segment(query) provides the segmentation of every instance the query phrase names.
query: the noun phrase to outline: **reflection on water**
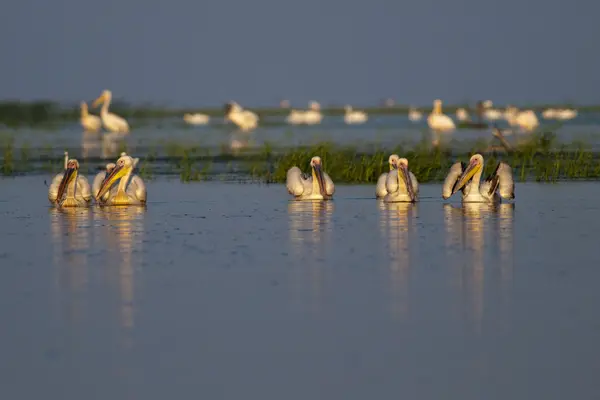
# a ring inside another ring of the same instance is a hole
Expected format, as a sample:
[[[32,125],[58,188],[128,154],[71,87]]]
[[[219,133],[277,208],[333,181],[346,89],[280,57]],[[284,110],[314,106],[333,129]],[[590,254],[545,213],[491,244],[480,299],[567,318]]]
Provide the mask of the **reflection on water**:
[[[392,316],[397,317],[406,318],[409,312],[409,301],[410,297],[409,288],[411,257],[411,252],[416,251],[415,247],[419,241],[410,239],[418,237],[417,228],[415,222],[417,215],[417,204],[405,203],[385,203],[379,200],[380,214],[380,228],[382,240],[387,243],[390,263],[389,271],[390,277],[389,281],[391,286],[391,298]]]
[[[295,292],[299,301],[305,291],[303,281],[308,277],[314,307],[318,310],[321,301],[323,281],[327,266],[326,253],[327,249],[331,244],[331,233],[333,229],[331,221],[334,205],[333,201],[291,201],[288,206],[290,243],[292,255],[303,267],[294,271]]]
[[[94,157],[99,157],[106,159],[117,157],[121,150],[126,138],[126,134],[109,132],[110,133],[92,132],[83,132],[81,141],[82,155],[83,159]],[[130,149],[130,151],[135,151],[135,149]]]
[[[59,290],[70,293],[70,299],[66,299],[67,313],[70,321],[77,322],[85,316],[84,301],[88,283],[88,261],[91,238],[91,210],[87,208],[57,208],[49,207],[52,239],[54,244],[54,264],[56,268],[56,283]]]
[[[514,204],[510,203],[495,204],[481,203],[464,203],[459,208],[448,204],[444,205],[446,232],[446,246],[447,258],[453,266],[453,280],[454,286],[462,295],[463,303],[459,308],[468,312],[466,318],[471,319],[476,333],[481,334],[484,315],[485,285],[486,272],[484,255],[499,256],[502,261],[502,274],[505,279],[502,289],[504,293],[512,283],[513,253],[512,224]]]

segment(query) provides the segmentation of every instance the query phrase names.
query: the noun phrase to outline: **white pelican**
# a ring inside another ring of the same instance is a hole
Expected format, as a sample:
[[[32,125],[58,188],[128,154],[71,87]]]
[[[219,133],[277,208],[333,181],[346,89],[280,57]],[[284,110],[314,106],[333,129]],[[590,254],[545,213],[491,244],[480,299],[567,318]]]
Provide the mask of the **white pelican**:
[[[552,108],[547,108],[549,109],[545,109],[542,113],[542,117],[545,119],[554,119],[556,116],[557,110]]]
[[[86,178],[78,175],[79,164],[76,159],[68,159],[68,153],[65,151],[65,169],[64,173],[57,174],[54,178],[49,188],[48,198],[51,203],[61,207],[84,207],[89,205],[91,201],[91,193],[89,184]]]
[[[456,114],[457,119],[462,122],[467,122],[471,120],[469,115],[466,109],[462,108],[458,108],[460,109],[457,109]]]
[[[420,121],[422,118],[422,114],[418,109],[411,107],[409,109],[408,116],[409,120],[415,122]]]
[[[335,190],[334,184],[330,177],[322,169],[321,157],[316,156],[311,159],[310,164],[312,172],[311,176],[304,175],[298,167],[293,167],[287,171],[286,185],[288,192],[295,197],[296,200],[328,200],[332,198]]]
[[[106,170],[98,173],[95,177],[92,184],[92,195],[96,198],[99,192],[103,182],[105,179],[112,171],[115,168],[116,164],[112,163],[108,163],[106,166]],[[104,196],[102,197],[101,201],[107,201],[110,195],[110,192],[106,192]]]
[[[230,102],[225,105],[225,119],[231,120],[235,124],[243,131],[247,132],[257,128],[259,119],[257,115],[251,111],[243,109],[240,105],[235,102]]]
[[[384,197],[383,201],[387,203],[402,202],[414,202],[418,201],[418,193],[419,191],[417,178],[414,175],[408,168],[408,160],[405,158],[398,158],[396,165],[396,169],[389,172],[386,181],[386,187],[388,194]]]
[[[460,162],[455,163],[451,168],[445,180],[443,187],[442,198],[447,199],[460,190],[462,190],[462,202],[492,202],[499,201],[501,197],[505,199],[514,199],[514,184],[511,167],[507,164],[503,162],[499,162],[495,170],[484,182],[480,184],[484,161],[481,154],[475,154],[470,159],[470,164],[466,166]]]
[[[147,193],[145,185],[142,179],[136,175],[132,176],[132,172],[137,163],[138,159],[134,159],[127,155],[122,153],[121,157],[117,160],[115,168],[106,176],[101,185],[99,191],[96,195],[96,201],[102,204],[111,205],[142,205],[146,203],[147,197]],[[111,189],[112,185],[116,183],[119,179],[120,181],[116,191]],[[107,192],[109,192],[109,198],[103,202],[104,197]]]
[[[88,106],[86,102],[82,101],[80,104],[80,122],[86,132],[96,132],[100,129],[102,125],[102,121],[98,116],[90,114],[89,115]]]
[[[493,104],[491,100],[487,100],[483,102],[482,103],[483,113],[483,117],[488,120],[490,121],[494,121],[502,118],[503,114],[501,111],[492,108]]]
[[[531,131],[539,126],[539,122],[537,117],[535,113],[531,110],[519,111],[516,107],[508,106],[505,112],[505,117],[510,126],[517,126],[526,131]]]
[[[455,129],[455,124],[453,120],[449,117],[442,113],[442,100],[436,99],[433,104],[433,108],[432,112],[428,117],[427,121],[429,126],[432,130],[439,131],[449,131]]]
[[[322,120],[323,116],[320,111],[320,104],[314,100],[309,103],[309,110],[304,112],[304,123],[309,125],[320,124]]]
[[[366,122],[368,118],[367,114],[363,111],[354,111],[352,107],[349,105],[344,106],[345,112],[344,120],[346,124],[358,124]]]
[[[286,122],[294,125],[303,124],[305,119],[304,117],[305,113],[303,110],[300,110],[292,109],[289,114],[286,118]]]
[[[396,168],[399,157],[397,154],[391,154],[388,159],[389,168],[389,172],[382,173],[378,179],[376,186],[376,198],[382,198],[389,193],[388,192],[386,187],[386,183],[388,175]]]
[[[568,120],[575,118],[578,114],[577,110],[571,109],[554,109],[550,108],[543,111],[542,115],[545,119]]]
[[[130,130],[129,126],[126,120],[119,116],[115,114],[108,111],[112,98],[112,92],[109,90],[104,90],[100,96],[93,102],[92,106],[97,107],[101,103],[103,104],[100,115],[103,124],[106,129],[112,132],[125,133],[129,132]]]
[[[185,122],[191,125],[205,125],[209,123],[210,118],[208,115],[200,113],[190,114],[191,113],[188,113],[184,114],[183,118]]]

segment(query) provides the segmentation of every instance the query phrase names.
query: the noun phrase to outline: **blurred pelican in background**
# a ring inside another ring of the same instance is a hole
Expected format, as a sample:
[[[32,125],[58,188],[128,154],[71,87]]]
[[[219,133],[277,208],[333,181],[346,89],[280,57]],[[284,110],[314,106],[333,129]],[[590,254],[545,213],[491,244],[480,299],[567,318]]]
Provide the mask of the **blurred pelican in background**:
[[[349,105],[344,106],[345,111],[344,120],[346,124],[358,124],[365,123],[368,119],[368,118],[367,114],[363,111],[356,111]]]
[[[295,166],[287,171],[286,186],[289,193],[294,196],[296,200],[326,200],[331,199],[335,189],[334,184],[330,177],[322,169],[321,157],[316,156],[311,159],[310,164],[312,173],[311,176],[304,175],[299,168]]]
[[[418,194],[419,190],[417,178],[414,175],[408,168],[408,160],[405,158],[399,158],[396,162],[396,168],[388,173],[386,181],[386,188],[388,193],[384,198],[384,202],[388,203],[397,202],[414,202],[418,201]]]
[[[286,122],[290,124],[296,125],[303,124],[305,121],[305,111],[301,110],[292,109],[286,118]]]
[[[187,113],[185,114],[184,114],[183,118],[185,122],[191,125],[204,125],[208,124],[210,119],[209,115],[200,113],[196,113],[192,114],[191,113]]]
[[[578,114],[577,110],[571,109],[558,109],[550,108],[542,111],[542,117],[545,119],[568,120],[575,118]]]
[[[92,184],[92,195],[97,199],[102,184],[108,175],[113,171],[117,164],[112,163],[108,163],[105,170],[98,173],[95,177]],[[110,192],[108,190],[100,200],[102,202],[106,202],[110,196]]]
[[[95,197],[99,203],[107,205],[142,205],[146,203],[147,197],[146,187],[142,179],[136,175],[131,175],[139,159],[134,159],[123,152],[121,156],[117,161],[116,165],[101,183],[99,191]],[[117,189],[113,191],[111,188],[118,180],[119,182]],[[109,195],[107,200],[103,200],[107,191]]]
[[[435,131],[450,131],[455,129],[455,123],[451,118],[446,115],[442,113],[442,101],[438,99],[434,100],[432,113],[429,115],[427,121],[430,128]]]
[[[105,128],[111,132],[128,133],[130,129],[129,125],[126,120],[119,116],[113,113],[109,113],[109,108],[112,98],[112,92],[109,90],[104,90],[100,96],[94,101],[92,105],[95,109],[99,104],[103,104],[100,115],[103,124]]]
[[[460,190],[462,190],[462,202],[499,202],[501,197],[505,199],[514,199],[514,183],[510,166],[503,162],[499,162],[493,173],[482,183],[480,183],[484,164],[484,160],[482,154],[475,154],[470,159],[469,165],[466,166],[460,162],[455,163],[451,168],[444,182],[442,197],[446,200]]]
[[[253,130],[257,128],[259,119],[258,115],[248,110],[244,110],[240,105],[235,102],[230,102],[225,105],[225,119],[231,121],[239,127],[242,131],[247,132]]]
[[[417,122],[421,120],[422,118],[422,113],[417,109],[413,107],[410,107],[408,113],[408,119],[413,122]]]
[[[389,172],[382,173],[378,179],[376,186],[376,198],[382,198],[388,194],[386,183],[388,175],[392,173],[397,166],[397,163],[400,157],[396,154],[393,154],[388,157]]]
[[[527,110],[521,111],[513,106],[508,106],[504,114],[505,118],[511,127],[517,126],[525,131],[529,132],[533,130],[539,126],[539,122],[537,117],[535,113],[531,110]]]
[[[456,117],[459,121],[464,122],[469,122],[471,119],[466,109],[464,108],[458,108],[456,112]]]
[[[495,109],[491,108],[493,107],[493,102],[490,100],[486,100],[481,103],[482,105],[482,114],[484,118],[490,121],[494,121],[502,118],[503,114],[500,110]]]
[[[308,110],[304,112],[304,123],[309,125],[320,124],[323,118],[320,110],[321,108],[319,103],[315,101],[310,101]]]
[[[65,152],[65,168],[64,173],[57,174],[54,178],[49,188],[48,197],[50,202],[60,207],[85,207],[89,205],[91,201],[91,193],[89,184],[86,178],[78,175],[79,165],[77,159],[68,159],[68,152]]]
[[[87,102],[82,101],[80,104],[80,122],[86,132],[98,132],[102,126],[102,122],[99,116],[89,114]]]

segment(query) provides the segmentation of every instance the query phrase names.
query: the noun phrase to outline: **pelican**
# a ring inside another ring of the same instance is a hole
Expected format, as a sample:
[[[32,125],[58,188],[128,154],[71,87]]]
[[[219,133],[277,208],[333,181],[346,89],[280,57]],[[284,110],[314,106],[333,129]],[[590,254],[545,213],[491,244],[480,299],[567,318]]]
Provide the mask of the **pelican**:
[[[503,162],[499,162],[495,170],[481,185],[480,181],[483,170],[484,160],[482,154],[475,154],[470,159],[469,165],[467,166],[460,162],[455,163],[451,168],[444,182],[442,196],[445,200],[462,189],[462,202],[499,202],[501,197],[505,199],[514,199],[514,184],[511,167],[507,164]]]
[[[240,105],[235,102],[230,102],[225,105],[225,118],[232,121],[235,124],[243,131],[246,132],[250,131],[254,129],[258,126],[258,122],[259,118],[256,114],[248,110],[244,110]]]
[[[68,159],[68,153],[65,151],[65,169],[64,173],[57,174],[54,178],[49,188],[48,198],[51,203],[61,207],[84,207],[89,205],[91,201],[91,193],[89,184],[86,178],[78,175],[79,165],[77,159]]]
[[[301,110],[292,109],[289,114],[286,118],[286,122],[294,125],[303,124],[305,120],[304,115],[305,117],[305,111]]]
[[[191,113],[187,113],[185,114],[184,114],[183,118],[185,122],[191,125],[204,125],[208,124],[210,119],[209,115],[204,114],[200,113],[190,114]]]
[[[466,109],[462,108],[458,108],[460,109],[457,109],[456,114],[457,119],[462,122],[467,122],[471,120],[469,115]]]
[[[515,106],[508,106],[505,112],[505,117],[510,126],[517,126],[526,131],[531,131],[539,126],[539,122],[537,117],[535,113],[531,110],[519,111]]]
[[[98,116],[90,114],[89,115],[88,106],[86,102],[82,101],[80,104],[81,115],[80,118],[80,122],[86,132],[97,132],[101,128],[102,124],[101,120]]]
[[[554,117],[558,120],[569,120],[575,118],[578,114],[577,110],[573,109],[560,109],[555,111],[555,113]]]
[[[97,107],[101,103],[103,104],[100,115],[103,124],[106,129],[112,132],[125,133],[129,132],[130,130],[129,126],[126,120],[119,116],[115,114],[108,111],[111,102],[112,96],[112,92],[109,90],[104,90],[100,96],[93,102],[92,106]]]
[[[335,190],[334,184],[330,177],[322,169],[321,157],[316,156],[311,159],[310,164],[312,172],[312,176],[305,176],[298,167],[293,167],[287,171],[286,185],[288,192],[295,197],[296,200],[328,200],[332,198]]]
[[[419,191],[417,178],[414,175],[408,168],[408,160],[405,158],[399,158],[396,163],[396,169],[387,174],[386,187],[388,193],[383,199],[385,203],[404,202],[410,202],[412,203],[418,201],[418,191]]]
[[[432,130],[439,131],[449,131],[455,129],[455,124],[453,120],[449,117],[442,113],[442,100],[436,99],[433,104],[434,106],[432,112],[428,117],[427,121],[429,126]]]
[[[112,171],[115,168],[116,164],[112,163],[108,163],[106,166],[106,170],[98,173],[95,177],[92,184],[92,194],[96,199],[99,192],[103,182],[105,179]],[[103,202],[107,201],[110,196],[110,192],[106,192],[100,201],[104,201]]]
[[[309,125],[320,124],[322,120],[323,116],[320,110],[320,104],[314,100],[309,103],[309,110],[304,112],[304,123]]]
[[[484,118],[490,121],[494,121],[499,119],[502,118],[502,112],[496,109],[492,109],[493,103],[491,100],[487,100],[482,102],[483,114]]]
[[[389,168],[389,172],[382,173],[378,179],[376,187],[376,198],[382,198],[388,194],[387,188],[386,187],[386,183],[388,175],[397,167],[397,163],[400,157],[396,154],[391,154],[388,159]]]
[[[116,165],[101,183],[100,188],[96,196],[96,201],[106,205],[142,205],[146,203],[147,197],[147,192],[143,181],[139,176],[133,175],[132,177],[132,172],[139,159],[134,159],[126,154],[122,153],[120,158],[117,160]],[[120,181],[116,190],[111,190],[112,185],[116,183],[119,179]],[[106,192],[110,193],[107,200],[103,201]]]
[[[422,114],[418,109],[411,107],[409,109],[408,116],[409,120],[413,122],[416,122],[421,120],[422,118]]]
[[[358,124],[366,122],[368,118],[367,114],[363,111],[354,111],[352,107],[349,105],[344,106],[345,112],[344,120],[346,124]]]

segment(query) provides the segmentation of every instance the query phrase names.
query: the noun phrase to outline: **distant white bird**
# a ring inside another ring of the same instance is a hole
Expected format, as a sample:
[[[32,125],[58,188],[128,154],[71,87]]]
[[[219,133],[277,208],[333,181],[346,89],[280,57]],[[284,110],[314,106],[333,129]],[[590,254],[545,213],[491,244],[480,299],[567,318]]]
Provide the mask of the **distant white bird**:
[[[492,202],[499,201],[501,197],[507,199],[514,199],[514,183],[510,166],[504,162],[500,162],[497,166],[495,170],[484,182],[480,184],[484,163],[482,154],[476,154],[471,157],[468,167],[460,162],[455,163],[451,168],[447,176],[443,185],[442,198],[447,199],[460,190],[462,190],[462,202]]]
[[[102,103],[103,104],[100,115],[103,124],[106,129],[112,132],[125,133],[130,132],[130,127],[126,120],[119,116],[113,113],[109,113],[109,107],[111,102],[112,96],[112,92],[109,90],[104,90],[100,96],[93,102],[92,106],[95,107]]]
[[[471,120],[469,115],[466,109],[462,108],[458,108],[460,109],[457,109],[456,114],[457,119],[462,122],[467,122]]]
[[[287,122],[294,125],[303,124],[305,120],[304,115],[305,115],[305,111],[301,110],[292,109],[289,114],[286,118],[286,122]]]
[[[235,102],[230,102],[225,105],[225,118],[230,120],[239,127],[242,131],[247,132],[256,129],[259,120],[258,115],[248,110],[244,110],[240,105]]]
[[[286,180],[286,186],[289,193],[294,196],[296,200],[326,200],[331,199],[335,191],[335,186],[329,175],[322,170],[322,163],[320,157],[316,156],[311,159],[310,165],[311,169],[311,175],[307,176],[303,174],[299,168],[294,166],[288,170]]]
[[[367,114],[363,111],[354,111],[352,107],[349,105],[344,106],[345,111],[344,120],[346,124],[360,124],[365,122],[369,119],[368,118]]]
[[[309,109],[303,113],[304,123],[309,125],[320,124],[323,118],[320,109],[321,108],[319,103],[315,101],[311,101],[309,104]]]
[[[389,168],[389,172],[382,173],[378,179],[376,186],[376,198],[382,198],[388,194],[386,184],[388,175],[393,172],[393,170],[397,167],[397,163],[400,157],[396,154],[391,154],[388,159]]]
[[[210,116],[205,114],[199,113],[189,114],[191,113],[187,113],[185,114],[184,114],[183,118],[185,122],[191,125],[205,125],[209,123],[210,117]]]
[[[101,119],[97,115],[89,114],[87,102],[82,101],[80,104],[80,122],[86,132],[98,132],[102,125]]]
[[[411,107],[409,109],[408,116],[409,120],[413,122],[416,122],[421,120],[422,118],[422,114],[418,109]]]
[[[556,109],[550,108],[542,111],[542,117],[546,119],[569,120],[575,118],[578,114],[577,110],[571,109]]]
[[[432,130],[439,131],[450,131],[455,129],[455,124],[453,120],[449,117],[442,113],[442,100],[436,99],[433,104],[433,111],[428,117],[427,121],[429,126]]]
[[[419,188],[417,179],[413,173],[408,170],[408,160],[405,158],[399,158],[396,163],[396,168],[388,173],[386,181],[386,187],[388,194],[384,197],[383,201],[387,203],[400,202],[410,202],[412,203],[418,201]]]
[[[511,127],[517,126],[526,131],[531,131],[538,127],[539,123],[538,119],[536,115],[532,110],[528,110],[520,111],[514,106],[508,106],[505,112],[505,118]]]
[[[502,118],[503,114],[500,110],[494,109],[492,108],[493,104],[491,100],[487,100],[483,102],[482,101],[483,111],[483,117],[486,119],[490,121],[494,121]]]

